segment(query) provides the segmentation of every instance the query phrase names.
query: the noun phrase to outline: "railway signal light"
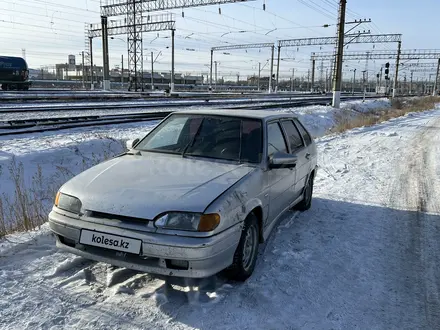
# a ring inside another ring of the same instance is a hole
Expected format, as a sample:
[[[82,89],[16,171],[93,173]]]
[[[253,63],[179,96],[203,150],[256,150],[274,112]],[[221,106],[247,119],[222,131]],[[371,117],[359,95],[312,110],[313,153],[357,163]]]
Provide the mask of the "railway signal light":
[[[385,75],[388,75],[389,73],[389,69],[387,69],[389,68],[385,69]]]

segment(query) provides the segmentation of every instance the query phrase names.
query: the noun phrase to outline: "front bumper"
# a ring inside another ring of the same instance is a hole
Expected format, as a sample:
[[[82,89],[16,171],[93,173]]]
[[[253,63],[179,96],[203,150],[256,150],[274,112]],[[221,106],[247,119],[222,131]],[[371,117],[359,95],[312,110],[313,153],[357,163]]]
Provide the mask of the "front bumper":
[[[139,230],[130,230],[72,218],[53,211],[49,214],[49,227],[56,235],[57,247],[69,252],[97,261],[103,262],[118,266],[150,273],[172,276],[199,278],[211,276],[226,268],[232,264],[234,254],[241,236],[241,224],[236,225],[214,236],[204,238],[188,237],[161,234]],[[114,250],[80,244],[81,229],[85,229],[115,235],[120,235],[142,240],[141,254],[122,253]],[[173,266],[171,261],[187,261],[187,267],[182,268]]]

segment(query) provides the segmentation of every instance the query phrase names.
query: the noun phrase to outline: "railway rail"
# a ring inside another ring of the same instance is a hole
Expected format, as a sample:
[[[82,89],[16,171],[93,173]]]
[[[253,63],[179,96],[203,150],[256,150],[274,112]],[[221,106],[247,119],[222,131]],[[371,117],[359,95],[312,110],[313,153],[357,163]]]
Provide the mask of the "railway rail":
[[[98,115],[70,116],[45,118],[43,117],[13,120],[0,120],[0,136],[33,133],[85,127],[94,126],[111,125],[138,122],[157,120],[161,120],[171,113],[171,111],[148,111],[150,112],[125,113]],[[258,100],[257,104],[249,104],[252,102],[242,102],[237,105],[237,102],[223,102],[219,104],[210,104],[210,106],[229,109],[243,109],[256,110],[297,107],[315,105],[327,105],[331,99],[327,97],[325,98],[317,98],[286,101],[278,101],[273,100],[267,101]],[[39,107],[25,110],[12,108],[8,109],[4,108],[0,110],[0,113],[10,113],[22,111],[37,112],[57,111],[52,107],[46,108]],[[93,110],[98,108],[94,105],[86,107],[69,107],[69,110]],[[124,109],[143,108],[135,105],[127,104],[129,105],[120,105],[117,109]],[[188,102],[188,103],[175,105],[175,106],[206,105],[204,104]],[[113,112],[115,106],[103,106],[98,109],[108,109]],[[348,100],[359,99],[359,97],[346,97],[342,99]],[[158,106],[145,105],[145,108],[158,108]],[[171,107],[167,103],[161,107]]]

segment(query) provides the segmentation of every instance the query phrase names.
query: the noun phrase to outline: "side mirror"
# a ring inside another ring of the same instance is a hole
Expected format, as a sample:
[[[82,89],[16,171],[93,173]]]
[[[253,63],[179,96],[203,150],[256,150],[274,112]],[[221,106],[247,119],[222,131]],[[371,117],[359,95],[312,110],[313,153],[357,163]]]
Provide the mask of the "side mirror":
[[[139,141],[139,138],[138,138],[134,140],[130,140],[126,141],[126,148],[129,150],[133,148]]]
[[[284,168],[292,168],[296,166],[297,162],[298,159],[296,155],[292,155],[287,153],[281,152],[277,152],[271,156],[269,160],[269,166],[271,169]]]

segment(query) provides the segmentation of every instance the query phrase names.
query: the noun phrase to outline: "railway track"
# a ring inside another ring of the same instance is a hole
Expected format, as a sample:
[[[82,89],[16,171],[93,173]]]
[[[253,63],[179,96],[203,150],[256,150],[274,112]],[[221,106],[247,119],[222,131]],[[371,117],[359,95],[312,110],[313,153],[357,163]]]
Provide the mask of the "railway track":
[[[169,115],[173,111],[153,111],[155,112],[135,113],[122,113],[116,114],[94,115],[74,116],[66,117],[38,118],[0,121],[0,136],[33,133],[96,126],[111,125],[147,121],[160,120]],[[259,110],[277,108],[286,108],[316,105],[327,105],[331,98],[313,98],[304,100],[278,101],[273,100],[266,102],[259,101],[257,104],[251,104],[244,102],[238,105],[235,101],[233,106],[225,106],[231,103],[211,104],[209,105],[229,109],[238,109]],[[38,111],[40,112],[57,111],[52,108],[45,110],[40,107],[29,111]],[[139,108],[138,106],[128,105],[122,106],[118,109],[124,108],[128,109],[133,108]],[[106,105],[98,109],[106,109],[113,110],[115,107]],[[93,110],[98,108],[90,106],[87,108],[79,108],[82,109]],[[359,97],[345,97],[344,100],[351,99],[359,99]],[[11,108],[9,112],[18,112]],[[68,110],[78,110],[78,106],[76,108]],[[4,108],[0,112],[6,112]],[[152,108],[149,105],[145,108]],[[170,107],[167,103],[166,107]]]
[[[94,103],[64,105],[60,104],[43,104],[15,107],[7,107],[9,106],[0,107],[0,113],[25,113],[55,111],[77,111],[110,109],[129,109],[133,108],[144,109],[156,108],[173,107],[204,106],[221,106],[240,105],[260,103],[263,104],[275,103],[280,104],[288,104],[313,100],[317,102],[318,100],[327,101],[332,99],[327,96],[318,95],[314,96],[307,96],[307,99],[289,96],[285,97],[251,97],[227,99],[220,99],[216,98],[212,99],[192,100],[169,100],[165,101],[156,99],[143,102],[139,101],[111,102],[106,102],[103,104],[92,104]],[[359,97],[346,96],[345,99],[359,99]]]

